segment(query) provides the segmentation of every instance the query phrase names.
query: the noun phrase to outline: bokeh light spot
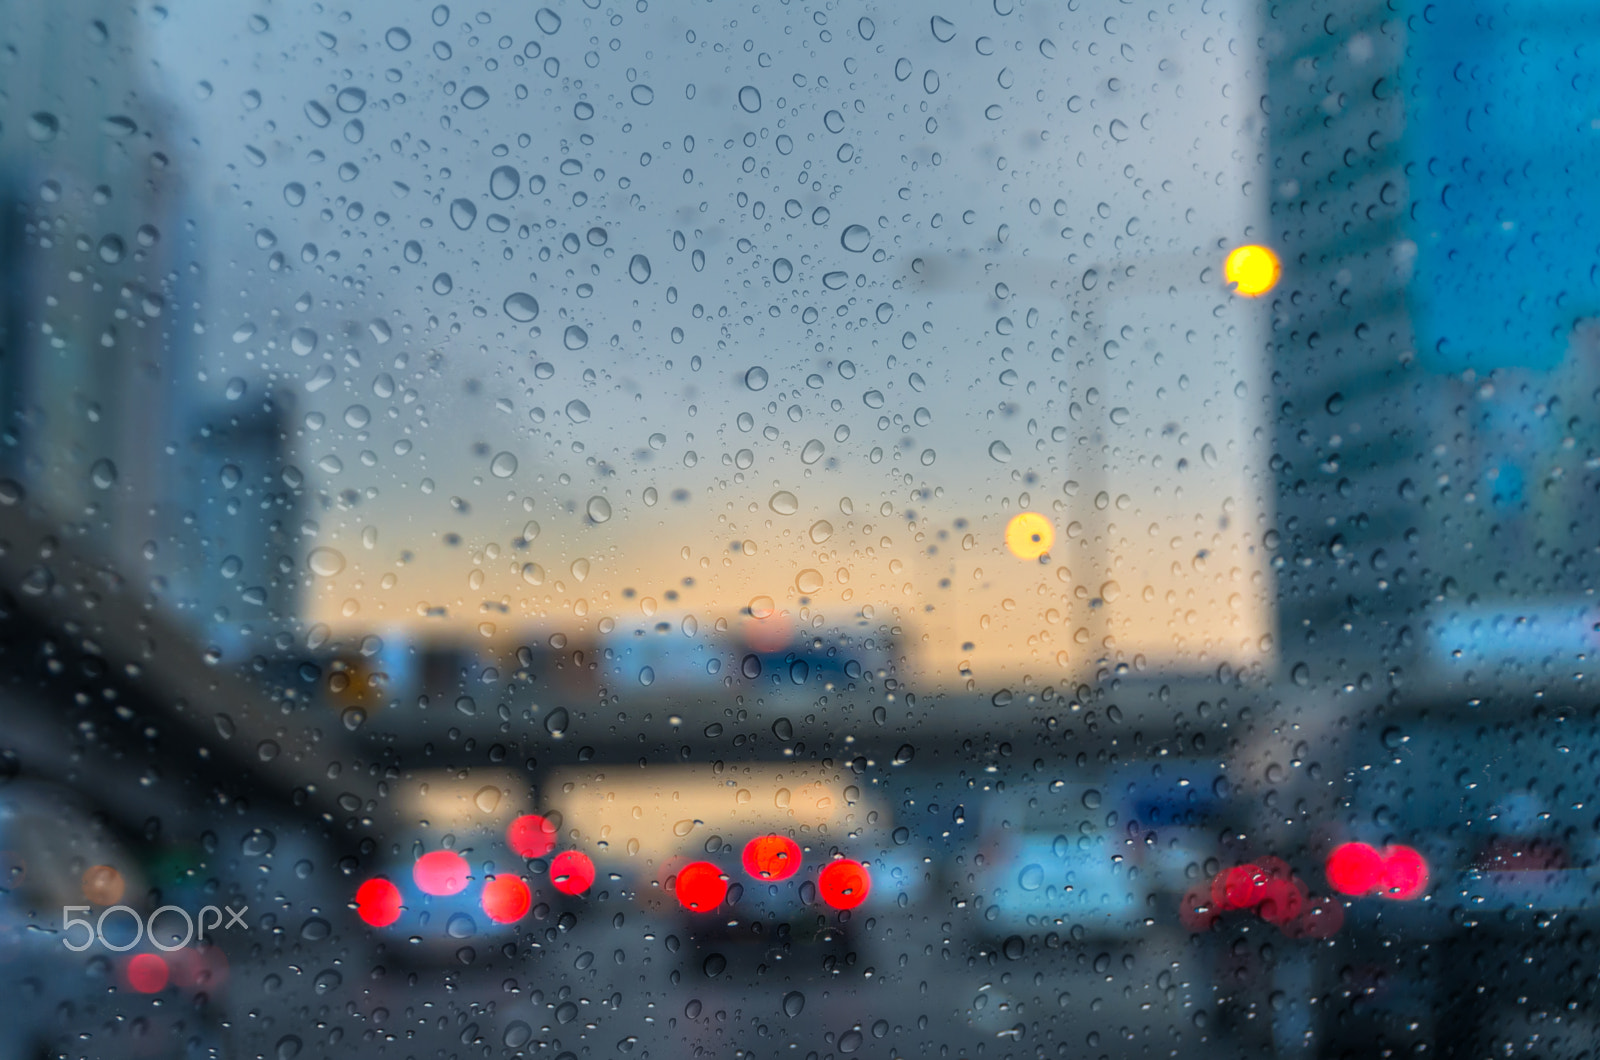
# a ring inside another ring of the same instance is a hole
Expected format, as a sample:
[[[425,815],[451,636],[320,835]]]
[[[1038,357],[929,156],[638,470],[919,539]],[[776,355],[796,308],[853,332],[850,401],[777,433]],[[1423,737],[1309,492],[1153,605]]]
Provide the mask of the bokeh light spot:
[[[871,890],[870,875],[861,863],[848,859],[832,861],[822,869],[818,879],[818,889],[824,902],[832,908],[842,910],[852,909],[863,903]]]
[[[110,865],[95,865],[86,870],[81,876],[81,888],[85,899],[96,905],[116,905],[125,894],[125,881],[121,873]]]
[[[556,829],[549,820],[539,815],[530,814],[517,817],[509,825],[507,831],[507,843],[518,856],[525,858],[537,858],[545,856],[554,848],[556,840]]]
[[[751,876],[764,881],[781,881],[795,874],[800,867],[802,859],[801,849],[795,841],[787,837],[778,835],[767,835],[752,839],[746,844],[742,856],[742,862],[745,869]]]
[[[1020,513],[1012,518],[1007,525],[1005,533],[1006,547],[1017,557],[1026,560],[1033,560],[1048,552],[1054,541],[1054,526],[1048,519],[1039,513],[1029,511]]]
[[[1325,871],[1329,885],[1335,890],[1346,895],[1356,896],[1368,894],[1379,887],[1384,873],[1383,859],[1373,847],[1365,843],[1351,842],[1336,847],[1329,855],[1325,864]]]
[[[420,857],[414,865],[413,876],[418,888],[426,894],[437,896],[453,895],[465,889],[470,873],[469,865],[460,855],[450,851],[434,851]]]
[[[568,895],[577,895],[586,892],[592,884],[596,876],[595,866],[588,855],[577,851],[565,851],[554,858],[550,865],[550,873],[553,887],[559,892]]]
[[[700,861],[688,864],[678,872],[674,889],[679,902],[687,909],[694,912],[704,912],[712,910],[721,904],[727,893],[728,886],[717,867],[709,862]]]
[[[1281,265],[1276,254],[1268,248],[1260,245],[1245,245],[1232,250],[1225,259],[1224,272],[1225,282],[1239,294],[1248,297],[1257,297],[1270,291],[1277,283],[1281,275]]]
[[[386,927],[400,918],[402,901],[401,893],[395,884],[385,878],[373,878],[364,882],[356,891],[357,912],[363,922],[374,927]]]
[[[486,915],[496,923],[512,923],[522,918],[528,911],[531,905],[531,893],[526,883],[518,877],[510,875],[498,875],[487,881],[484,886],[481,898],[481,905]]]
[[[1428,868],[1425,860],[1419,852],[1409,846],[1394,845],[1385,847],[1381,887],[1384,896],[1398,900],[1411,900],[1417,898],[1426,890],[1428,881]]]
[[[169,980],[169,968],[167,963],[160,955],[149,953],[143,953],[132,956],[126,967],[126,976],[128,984],[132,989],[140,993],[151,994],[158,992],[165,988]]]

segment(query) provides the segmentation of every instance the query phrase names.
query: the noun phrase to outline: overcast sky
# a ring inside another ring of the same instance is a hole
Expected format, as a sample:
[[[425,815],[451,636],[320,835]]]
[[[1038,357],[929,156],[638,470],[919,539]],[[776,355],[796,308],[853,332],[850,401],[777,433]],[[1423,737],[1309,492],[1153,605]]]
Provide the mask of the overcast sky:
[[[298,462],[327,499],[305,548],[321,571],[309,618],[361,629],[392,629],[444,610],[455,627],[581,629],[689,613],[708,623],[764,595],[794,623],[901,625],[929,654],[1027,667],[1095,654],[1072,638],[1108,579],[1117,649],[1188,659],[1247,658],[1261,650],[1267,592],[1251,549],[1262,528],[1261,307],[1236,305],[1216,277],[1225,248],[1264,235],[1261,53],[1240,9],[1190,3],[1156,13],[1109,1],[998,3],[931,11],[921,6],[750,4],[453,5],[182,4],[149,33],[168,86],[195,140],[197,209],[211,225],[203,387],[272,381],[300,394]],[[1061,538],[1047,566],[1007,556],[999,531],[1021,506],[1049,514]],[[812,570],[825,587],[804,594],[795,579]],[[539,536],[515,548],[530,520]]]

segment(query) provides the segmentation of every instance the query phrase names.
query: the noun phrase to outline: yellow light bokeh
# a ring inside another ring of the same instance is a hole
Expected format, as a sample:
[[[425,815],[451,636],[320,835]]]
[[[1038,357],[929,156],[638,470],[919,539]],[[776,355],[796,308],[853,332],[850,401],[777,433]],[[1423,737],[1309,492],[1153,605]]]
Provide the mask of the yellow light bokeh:
[[[1054,528],[1050,521],[1036,512],[1022,512],[1010,520],[1006,527],[1005,536],[1006,548],[1019,558],[1026,560],[1033,560],[1048,552],[1054,541]]]
[[[1266,293],[1275,287],[1281,275],[1281,265],[1275,253],[1267,247],[1256,245],[1245,245],[1232,250],[1225,259],[1224,274],[1225,280],[1238,294],[1248,297],[1257,297]]]

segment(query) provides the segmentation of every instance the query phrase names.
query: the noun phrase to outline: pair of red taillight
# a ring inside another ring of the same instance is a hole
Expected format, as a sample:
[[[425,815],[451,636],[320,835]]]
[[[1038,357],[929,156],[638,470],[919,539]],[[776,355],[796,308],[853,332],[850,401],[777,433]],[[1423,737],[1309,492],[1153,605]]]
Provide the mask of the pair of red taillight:
[[[799,871],[802,861],[802,853],[797,843],[785,836],[767,835],[750,840],[745,846],[741,859],[745,871],[760,882],[778,882],[789,878]],[[728,881],[719,868],[710,862],[695,861],[678,870],[673,887],[674,893],[682,906],[692,912],[709,912],[721,905],[729,889]],[[817,887],[822,899],[829,907],[840,910],[852,909],[863,903],[871,890],[870,875],[864,865],[851,859],[839,859],[826,864],[818,874]]]
[[[1428,882],[1428,866],[1419,852],[1407,845],[1389,845],[1381,851],[1365,843],[1349,842],[1340,845],[1330,852],[1325,865],[1328,882],[1336,890],[1346,895],[1359,896],[1375,893],[1383,897],[1399,900],[1414,900],[1426,891]]]

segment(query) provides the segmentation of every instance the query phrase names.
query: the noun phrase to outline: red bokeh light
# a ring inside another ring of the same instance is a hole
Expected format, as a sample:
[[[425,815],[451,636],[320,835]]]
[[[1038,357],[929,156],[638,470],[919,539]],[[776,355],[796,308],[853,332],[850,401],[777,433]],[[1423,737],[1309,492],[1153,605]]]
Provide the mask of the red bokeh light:
[[[397,886],[389,880],[382,878],[373,878],[364,882],[356,891],[356,898],[358,915],[367,924],[374,927],[384,927],[394,923],[401,915],[402,896]]]
[[[507,828],[507,843],[518,856],[525,858],[537,858],[545,856],[554,848],[556,841],[556,829],[549,820],[539,815],[530,814],[516,817]]]
[[[841,859],[830,863],[822,869],[818,879],[818,889],[825,903],[835,909],[843,910],[852,909],[864,902],[870,891],[871,883],[867,869],[861,863],[848,859]]]
[[[1384,848],[1381,852],[1367,844],[1353,842],[1340,845],[1331,852],[1326,863],[1327,878],[1334,889],[1346,895],[1361,896],[1376,893],[1395,900],[1411,900],[1420,896],[1426,891],[1429,875],[1427,863],[1420,853],[1410,846],[1392,845]]]
[[[752,839],[745,847],[742,856],[742,862],[745,869],[751,876],[764,881],[779,881],[789,878],[799,870],[802,859],[801,849],[795,841],[787,837],[778,835],[767,835]]]
[[[450,851],[434,851],[420,857],[414,865],[413,876],[418,888],[426,894],[437,896],[453,895],[466,888],[470,872],[469,864],[460,855]]]
[[[1258,905],[1267,897],[1268,875],[1259,865],[1245,863],[1217,876],[1218,884],[1213,884],[1213,898],[1221,909],[1249,909]]]
[[[1420,853],[1411,847],[1400,845],[1385,847],[1382,892],[1386,897],[1398,900],[1409,900],[1417,898],[1426,890],[1428,881],[1428,867]]]
[[[588,890],[596,877],[596,871],[593,862],[586,854],[576,851],[565,851],[551,860],[550,869],[552,884],[558,892],[568,895],[582,894]]]
[[[222,951],[209,941],[174,951],[163,958],[170,964],[171,982],[183,989],[203,993],[211,993],[221,988],[227,982],[228,966],[226,958]]]
[[[137,992],[148,994],[157,993],[167,986],[169,979],[169,968],[165,959],[154,953],[141,953],[133,956],[128,962],[125,969],[128,985]]]
[[[1351,842],[1336,847],[1329,855],[1324,866],[1330,887],[1343,894],[1357,896],[1368,894],[1379,887],[1383,877],[1385,868],[1383,859],[1376,849],[1365,843]]]
[[[704,912],[712,910],[719,906],[727,894],[728,886],[717,867],[709,862],[697,861],[684,866],[677,874],[674,890],[679,901],[686,909],[695,912]]]
[[[516,876],[508,875],[497,875],[484,884],[481,902],[485,914],[496,923],[512,923],[522,918],[528,911],[531,905],[531,893],[526,883]]]

